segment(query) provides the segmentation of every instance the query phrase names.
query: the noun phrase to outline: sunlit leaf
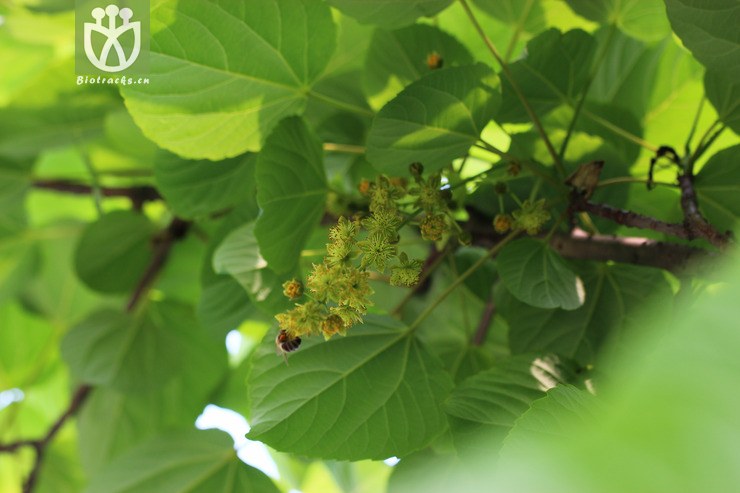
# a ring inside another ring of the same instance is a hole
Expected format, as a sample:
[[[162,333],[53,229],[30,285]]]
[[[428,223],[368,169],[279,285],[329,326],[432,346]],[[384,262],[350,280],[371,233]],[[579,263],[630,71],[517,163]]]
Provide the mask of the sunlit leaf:
[[[418,24],[392,31],[375,29],[370,44],[363,73],[365,89],[374,107],[381,107],[391,99],[406,86],[432,71],[438,68],[473,64],[473,60],[466,48],[452,36],[433,26]],[[429,66],[429,60],[439,62],[439,67]],[[435,55],[440,58],[435,60]]]
[[[670,27],[665,12],[663,1],[659,0],[644,0],[629,2],[618,0],[566,0],[568,4],[574,11],[588,19],[604,24],[615,24],[622,30],[633,37],[650,41],[661,39],[669,33]]]
[[[411,23],[416,19],[423,16],[431,16],[439,12],[452,2],[452,0],[329,0],[327,2],[344,13],[366,24],[377,24],[387,28],[399,27]]]
[[[740,35],[736,28],[737,22],[740,17],[740,4],[734,0],[715,0],[710,2],[699,0],[665,0],[665,6],[672,28],[699,61],[707,67],[721,70],[736,68],[740,57]]]
[[[470,147],[477,141],[500,101],[499,80],[491,69],[481,64],[471,66],[440,69],[427,75],[410,85],[383,107],[373,121],[368,140],[368,160],[379,170],[394,175],[407,174],[408,165],[414,162],[421,162],[430,173],[447,165],[454,159],[465,155]]]
[[[267,263],[260,253],[259,245],[254,233],[255,223],[250,222],[232,231],[223,241],[214,253],[213,260],[213,268],[216,273],[229,274],[235,278],[247,292],[253,301],[268,311],[274,313],[291,305],[283,295],[281,287],[283,280],[268,267]]]
[[[740,134],[740,64],[734,67],[721,70],[710,68],[706,72],[704,81],[707,99],[714,105],[720,120],[737,134]]]
[[[305,107],[307,91],[325,67],[335,47],[335,29],[328,6],[318,0],[246,0],[221,4],[216,8],[204,0],[194,0],[187,2],[163,1],[152,7],[151,22],[150,85],[126,85],[122,90],[129,111],[146,136],[162,147],[188,158],[220,159],[259,149],[272,128],[285,116],[301,113]],[[244,55],[248,46],[249,56]]]
[[[592,36],[581,30],[573,30],[566,33],[561,33],[553,28],[542,33],[527,43],[527,57],[510,65],[510,71],[513,78],[537,115],[541,116],[562,104],[572,104],[584,88],[596,50],[596,43]],[[502,78],[503,97],[496,119],[501,122],[518,122],[529,121],[529,116],[508,79]]]

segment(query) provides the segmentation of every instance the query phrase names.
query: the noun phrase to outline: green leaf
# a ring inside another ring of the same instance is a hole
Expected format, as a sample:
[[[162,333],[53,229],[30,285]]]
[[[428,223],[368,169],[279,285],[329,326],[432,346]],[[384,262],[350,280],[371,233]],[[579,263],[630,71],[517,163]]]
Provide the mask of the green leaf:
[[[454,474],[460,463],[456,453],[437,454],[427,449],[402,458],[400,462],[394,466],[387,487],[386,493],[397,493],[441,491],[456,491],[459,484]],[[434,470],[434,474],[429,473]]]
[[[276,356],[272,340],[268,337],[255,356],[249,381],[252,428],[248,436],[261,441],[276,449],[300,454],[345,460],[378,459],[395,455],[402,456],[427,445],[444,430],[447,423],[439,405],[451,388],[450,378],[404,326],[388,318],[368,316],[363,326],[352,329],[347,337],[335,338],[327,342],[314,339],[305,341],[303,347],[291,356],[289,366]]]
[[[78,276],[90,288],[100,292],[111,293],[129,292],[134,288],[150,261],[152,254],[150,240],[155,228],[145,215],[131,211],[117,210],[104,215],[87,226],[80,239],[75,252],[75,268]]]
[[[278,273],[285,273],[295,267],[305,243],[322,216],[328,189],[323,164],[323,151],[319,140],[300,118],[293,117],[283,120],[268,138],[257,162],[256,177],[259,184],[257,197],[262,213],[257,220],[254,230],[261,252],[271,269]]]
[[[247,292],[252,300],[259,306],[269,313],[273,314],[289,307],[290,303],[282,294],[282,280],[271,270],[267,267],[267,263],[261,255],[257,240],[254,234],[255,222],[250,222],[232,231],[223,241],[216,250],[213,257],[213,271],[220,274],[231,274]]]
[[[62,355],[69,365],[73,374],[82,381],[89,384],[107,386],[126,392],[142,392],[160,388],[182,371],[183,367],[190,364],[192,351],[197,351],[199,345],[207,344],[209,340],[202,337],[202,329],[193,323],[193,314],[182,305],[169,302],[156,303],[150,302],[146,311],[135,316],[110,309],[101,310],[93,314],[72,329],[62,340]]]
[[[212,278],[203,281],[201,296],[197,308],[198,321],[211,333],[223,338],[231,330],[236,329],[240,323],[253,314],[254,309],[246,292],[232,276],[214,274]]]
[[[704,81],[706,96],[715,108],[720,120],[737,134],[740,135],[740,64],[733,67],[727,67],[721,70],[711,68],[706,70]]]
[[[219,340],[223,339],[229,331],[235,329],[243,321],[252,316],[257,317],[254,306],[244,288],[229,274],[217,274],[213,268],[213,258],[215,251],[229,233],[236,227],[247,221],[254,219],[258,213],[255,197],[251,197],[255,204],[243,204],[237,207],[221,220],[217,230],[210,236],[208,248],[202,260],[200,276],[201,294],[197,306],[197,317],[202,326],[214,337]]]
[[[740,203],[737,199],[740,195],[740,169],[737,165],[737,160],[740,153],[740,145],[736,145],[714,154],[695,177],[695,188],[699,204],[702,211],[713,225],[723,231],[735,229],[740,221]]]
[[[37,239],[22,233],[15,236],[0,237],[0,301],[4,301],[17,295],[30,281],[37,268],[39,261]]]
[[[543,309],[529,306],[504,292],[499,293],[497,303],[501,314],[509,324],[509,342],[513,353],[551,352],[570,357],[578,356],[582,363],[592,363],[595,355],[607,341],[619,335],[629,323],[635,323],[641,307],[651,298],[666,300],[671,295],[671,290],[662,272],[656,269],[619,264],[594,266],[582,271],[586,296],[584,305],[575,310]]]
[[[618,30],[613,31],[607,26],[595,34],[601,50],[607,50],[591,85],[588,94],[588,100],[601,103],[614,105],[628,110],[641,121],[651,107],[651,101],[654,90],[654,82],[661,74],[661,60],[673,40],[666,40],[658,44],[650,45],[639,41]],[[677,79],[672,81],[679,84],[682,73],[677,71],[671,74]],[[597,112],[598,116],[605,116]],[[674,71],[675,67],[668,69]]]
[[[62,353],[73,374],[84,383],[110,386],[125,391],[150,390],[160,387],[176,374],[181,362],[178,353],[171,348],[177,345],[177,335],[172,328],[156,325],[147,317],[135,318],[113,309],[106,309],[93,314],[72,329],[62,341]]]
[[[537,33],[543,30],[546,26],[546,22],[545,13],[539,0],[473,0],[473,3],[486,12],[510,26],[513,25],[515,28],[528,33]]]
[[[542,33],[527,43],[527,57],[510,65],[510,72],[535,113],[542,116],[561,104],[572,104],[584,89],[596,50],[596,43],[593,37],[583,31],[576,29],[563,34],[554,28]],[[502,79],[503,94],[501,107],[496,118],[497,122],[522,122],[529,121],[529,116],[507,78]]]
[[[77,452],[77,444],[72,433],[61,433],[54,441],[47,446],[38,475],[38,483],[34,490],[40,493],[69,493],[81,491],[86,483]]]
[[[666,11],[672,27],[683,43],[705,67],[715,69],[720,71],[737,67],[740,62],[740,33],[736,27],[740,18],[740,4],[735,0],[715,0],[710,2],[702,0],[665,0]]]
[[[4,76],[0,82],[0,108],[14,101],[25,90],[52,65],[54,57],[54,51],[52,46],[28,43],[13,37],[11,32],[6,29],[0,32],[0,65],[6,68]]]
[[[477,64],[472,66],[441,69],[427,75],[407,87],[378,113],[373,122],[368,139],[367,158],[379,171],[394,175],[407,173],[408,165],[414,162],[422,162],[428,172],[434,172],[449,164],[453,159],[463,156],[476,141],[498,106],[500,99],[498,78],[488,66]]]
[[[482,298],[481,293],[466,283],[458,287],[453,295],[445,298],[436,306],[433,316],[423,319],[414,335],[422,342],[427,351],[437,357],[456,383],[467,377],[489,367],[492,362],[492,358],[502,353],[508,354],[508,346],[505,340],[506,326],[493,317],[485,328],[480,327],[491,307],[486,304],[490,297]],[[404,321],[411,322],[427,309],[430,303],[436,303],[440,295],[467,267],[480,258],[484,250],[471,248],[458,251],[455,256],[455,271],[451,262],[440,264],[431,280],[431,287],[421,296],[414,296],[407,303],[402,313]],[[478,271],[482,276],[472,275],[467,281],[484,283],[486,275],[495,275],[489,262]],[[394,295],[388,310],[392,310],[398,302],[398,295]],[[481,336],[480,332],[486,332],[485,340],[477,340]],[[486,289],[477,284],[475,288]],[[493,277],[486,280],[493,282]]]
[[[566,0],[570,7],[577,13],[590,20],[605,24],[615,24],[623,31],[633,37],[649,41],[655,41],[665,37],[671,32],[662,0],[642,0],[638,1],[606,0]]]
[[[151,17],[150,85],[126,85],[121,91],[131,114],[146,136],[162,147],[188,158],[204,158],[216,160],[260,149],[266,135],[283,117],[303,112],[311,86],[325,68],[335,48],[335,28],[329,8],[320,0],[247,0],[223,3],[216,8],[206,0],[194,0],[187,2],[164,1],[153,7]]]
[[[528,410],[519,417],[504,442],[504,446],[500,454],[504,456],[519,447],[526,446],[527,442],[545,439],[550,440],[556,436],[561,440],[567,441],[570,437],[572,428],[599,417],[603,411],[601,404],[594,395],[570,385],[560,385],[548,391],[547,395],[533,402]]]
[[[155,161],[154,171],[157,187],[175,214],[183,218],[192,218],[224,210],[243,201],[253,188],[255,157],[253,153],[215,163],[208,161],[188,161],[169,156]]]
[[[105,116],[108,111],[114,108],[120,108],[120,100],[116,100],[111,94],[97,90],[70,94],[51,104],[33,108],[11,107],[0,109],[0,156],[20,160],[31,159],[38,155],[41,151],[69,145],[76,145],[101,135]]]
[[[211,337],[192,323],[192,311],[179,309],[189,319],[178,321],[168,314],[164,322],[170,324],[176,323],[180,344],[166,350],[180,351],[186,364],[182,365],[177,375],[162,387],[150,392],[122,393],[107,387],[97,387],[78,416],[79,444],[80,456],[87,473],[94,472],[131,447],[166,430],[192,430],[194,423],[227,373],[227,356],[223,341]]]
[[[278,493],[278,489],[265,474],[247,465],[237,458],[230,438],[221,431],[193,431],[161,436],[132,449],[111,463],[92,478],[85,493],[121,493],[130,492],[144,493],[151,492],[168,493],[189,492],[193,493],[230,492]]]
[[[635,337],[630,346],[615,353],[610,362],[610,374],[598,396],[603,404],[598,417],[587,416],[565,429],[557,428],[567,435],[528,441],[521,450],[509,450],[509,460],[495,468],[490,467],[491,457],[486,455],[457,475],[459,491],[503,491],[517,493],[540,491],[582,493],[622,493],[627,491],[703,493],[709,491],[735,491],[740,483],[738,441],[740,437],[737,410],[740,406],[740,394],[727,391],[734,386],[740,371],[740,361],[737,357],[740,333],[732,322],[737,312],[737,301],[740,296],[740,258],[735,254],[717,267],[723,281],[721,290],[709,290],[692,297],[692,302],[670,307],[677,310],[673,317],[647,317],[633,333]],[[538,474],[532,474],[534,463]]]
[[[467,379],[453,391],[445,404],[445,411],[450,415],[470,421],[498,427],[506,431],[513,426],[515,421],[527,410],[532,402],[545,395],[541,385],[533,374],[536,370],[536,363],[532,357],[521,356],[503,359],[497,362],[490,368]]]
[[[410,24],[419,17],[426,16],[433,16],[448,6],[454,0],[327,0],[329,4],[364,24],[376,24],[388,28],[395,28]]]
[[[43,372],[48,363],[48,359],[43,353],[56,344],[54,338],[54,329],[46,320],[28,313],[17,304],[11,303],[2,303],[0,307],[0,369],[0,389],[23,388],[33,383],[38,374]]]
[[[529,238],[524,238],[515,241],[506,246],[497,257],[497,265],[499,274],[505,286],[514,297],[532,306],[542,308],[562,308],[566,310],[573,310],[584,304],[583,286],[581,281],[558,254],[544,242]]]
[[[30,165],[18,163],[0,158],[0,237],[18,232],[24,228],[26,224],[25,197],[30,185]]]
[[[367,55],[363,75],[364,88],[373,107],[380,108],[400,92],[406,86],[435,69],[428,67],[427,56],[436,52],[441,58],[443,67],[448,67],[473,64],[473,58],[465,47],[456,39],[445,32],[433,26],[418,24],[392,31],[377,28],[373,33]]]

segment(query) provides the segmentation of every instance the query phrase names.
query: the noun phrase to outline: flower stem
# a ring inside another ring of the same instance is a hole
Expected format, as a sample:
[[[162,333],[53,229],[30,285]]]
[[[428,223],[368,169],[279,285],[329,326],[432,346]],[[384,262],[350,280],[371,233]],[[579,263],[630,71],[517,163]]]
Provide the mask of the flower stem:
[[[474,273],[490,258],[499,253],[504,246],[521,234],[521,230],[517,230],[510,233],[494,246],[483,256],[458,277],[440,294],[438,298],[428,305],[424,311],[409,325],[409,332],[416,330],[422,321],[426,319],[439,305],[447,297],[463,282]]]
[[[488,48],[501,67],[503,73],[510,83],[530,118],[544,142],[547,149],[559,174],[564,178],[566,174],[562,163],[549,138],[546,133],[542,124],[524,95],[521,89],[511,73],[507,64],[503,59],[487,35],[486,35],[471,9],[466,0],[460,0],[461,3],[475,29],[481,37]]]

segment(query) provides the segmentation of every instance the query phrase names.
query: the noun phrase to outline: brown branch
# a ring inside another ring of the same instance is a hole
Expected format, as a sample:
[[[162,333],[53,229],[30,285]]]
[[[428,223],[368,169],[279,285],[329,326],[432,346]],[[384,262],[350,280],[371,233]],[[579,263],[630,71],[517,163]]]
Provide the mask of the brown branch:
[[[691,175],[683,174],[678,177],[679,186],[681,191],[681,206],[684,213],[685,221],[685,228],[690,239],[697,238],[705,238],[713,245],[719,248],[724,248],[730,243],[730,233],[721,233],[706,220],[699,210],[698,201],[693,184],[693,179]]]
[[[82,385],[77,388],[73,395],[69,405],[59,418],[54,422],[45,435],[41,438],[33,440],[20,440],[6,444],[0,444],[0,452],[14,452],[18,449],[24,447],[32,447],[35,452],[35,457],[33,466],[26,480],[23,485],[23,492],[28,493],[32,492],[37,480],[43,458],[47,447],[68,420],[77,413],[88,397],[93,388],[88,385]]]
[[[492,298],[490,295],[486,303],[475,333],[470,343],[474,346],[480,346],[485,342],[491,322],[495,314],[496,308],[495,303]]]
[[[186,235],[192,224],[191,222],[178,218],[174,218],[170,223],[167,228],[154,238],[154,254],[148,266],[134,290],[126,306],[125,310],[129,312],[133,310],[146,292],[166,262],[173,244],[181,239]]]
[[[100,187],[99,192],[104,197],[124,197],[130,199],[136,209],[140,209],[144,202],[160,200],[161,196],[155,187],[147,185],[139,185],[128,187]],[[63,179],[38,179],[31,184],[35,188],[79,195],[89,195],[94,192],[94,188],[90,185],[69,180]]]
[[[664,242],[637,237],[621,237],[605,235],[591,235],[577,228],[570,234],[555,234],[551,240],[551,246],[563,256],[572,259],[603,261],[610,261],[661,268],[679,273],[704,259],[710,259],[716,255],[703,249],[675,243]],[[465,225],[466,230],[470,232],[475,245],[487,248],[499,241],[500,237],[491,226],[491,219],[472,208],[467,208],[469,219]],[[682,225],[676,225],[680,235],[686,233]],[[656,220],[643,216],[648,221]]]
[[[702,260],[711,258],[717,255],[705,250],[680,244],[669,243],[637,237],[621,237],[606,235],[590,235],[581,229],[575,229],[571,235],[556,235],[549,241],[552,248],[566,258],[597,261],[611,261],[659,268],[671,271],[676,273],[685,271]]]
[[[669,223],[631,211],[616,208],[606,204],[592,203],[573,193],[572,210],[576,212],[586,212],[612,221],[618,224],[641,229],[647,229],[688,240],[692,239],[684,224]]]
[[[569,212],[586,212],[612,221],[622,225],[643,229],[648,229],[686,240],[705,239],[718,248],[725,248],[730,242],[730,233],[721,233],[706,220],[699,210],[697,198],[693,184],[693,177],[688,173],[683,173],[677,176],[681,193],[680,203],[684,213],[684,220],[683,224],[670,223],[634,212],[616,208],[606,204],[599,204],[588,201],[588,196],[581,193],[575,188],[571,191]],[[675,151],[667,147],[672,152],[675,160]]]

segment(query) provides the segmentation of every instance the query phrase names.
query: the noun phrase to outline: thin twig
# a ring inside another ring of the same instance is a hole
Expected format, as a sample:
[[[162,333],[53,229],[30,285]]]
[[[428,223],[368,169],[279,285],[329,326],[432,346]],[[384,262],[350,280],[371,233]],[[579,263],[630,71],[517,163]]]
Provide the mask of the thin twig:
[[[685,221],[685,227],[691,237],[701,237],[706,239],[715,246],[719,248],[724,248],[730,242],[730,235],[721,233],[706,220],[699,210],[698,201],[693,184],[693,177],[686,173],[678,177],[679,184],[681,191],[681,206],[684,213]]]
[[[90,394],[92,387],[88,385],[81,385],[75,391],[69,405],[62,415],[56,420],[47,432],[45,436],[36,440],[23,440],[5,445],[0,445],[0,451],[7,451],[12,452],[23,446],[30,446],[34,448],[35,454],[34,463],[30,472],[23,486],[23,493],[31,493],[36,483],[44,455],[47,447],[56,435],[70,418],[75,415],[87,399]]]
[[[155,248],[153,256],[147,268],[135,288],[125,308],[127,312],[133,311],[156,277],[163,267],[168,257],[173,244],[184,237],[193,223],[178,218],[174,218],[167,227],[159,236],[154,239],[155,243]]]
[[[594,65],[583,88],[581,95],[576,105],[564,139],[561,145],[558,155],[561,162],[564,162],[566,151],[572,134],[585,101],[588,93],[598,73],[600,67],[608,52],[609,47],[617,29],[615,22],[610,25],[608,36],[602,51]]]
[[[582,109],[581,113],[588,118],[619,136],[640,146],[654,153],[658,151],[658,147],[612,123],[605,119],[593,113],[586,109]]]
[[[517,95],[544,143],[548,151],[559,174],[564,178],[566,173],[561,161],[541,123],[509,69],[508,65],[503,59],[477,20],[466,0],[459,0],[474,27],[500,66],[504,75],[510,83],[514,91]]]
[[[471,275],[475,272],[489,259],[497,254],[507,244],[521,234],[521,231],[513,231],[496,244],[491,249],[451,283],[434,301],[427,305],[426,309],[409,325],[409,331],[414,331],[424,319],[425,319],[437,308],[440,303]]]
[[[323,151],[334,152],[340,152],[352,154],[363,154],[366,152],[366,148],[364,146],[354,145],[335,143],[323,143]]]
[[[621,184],[645,184],[649,181],[643,178],[633,177],[616,177],[614,178],[610,178],[599,181],[596,188]],[[678,187],[678,184],[669,182],[655,181],[654,180],[649,182],[652,185],[657,185],[676,188]]]
[[[162,198],[158,191],[153,186],[145,185],[127,187],[99,187],[99,192],[102,197],[124,197],[130,199],[135,208],[139,208],[144,202],[160,200]],[[90,185],[63,179],[38,179],[31,182],[34,188],[49,190],[64,193],[80,195],[88,195],[95,192],[94,187]]]
[[[486,339],[491,322],[495,314],[496,306],[492,296],[489,295],[480,318],[477,328],[471,340],[471,345],[476,346],[482,346]]]
[[[504,57],[505,62],[508,63],[509,62],[515,46],[519,39],[524,29],[524,25],[534,3],[534,0],[527,0],[527,3],[525,5],[521,16],[518,20],[515,30],[510,39]]]
[[[702,111],[706,98],[704,95],[701,99],[693,120],[691,127],[684,146],[686,155],[689,155],[691,151],[690,150],[691,142],[695,134]]]

